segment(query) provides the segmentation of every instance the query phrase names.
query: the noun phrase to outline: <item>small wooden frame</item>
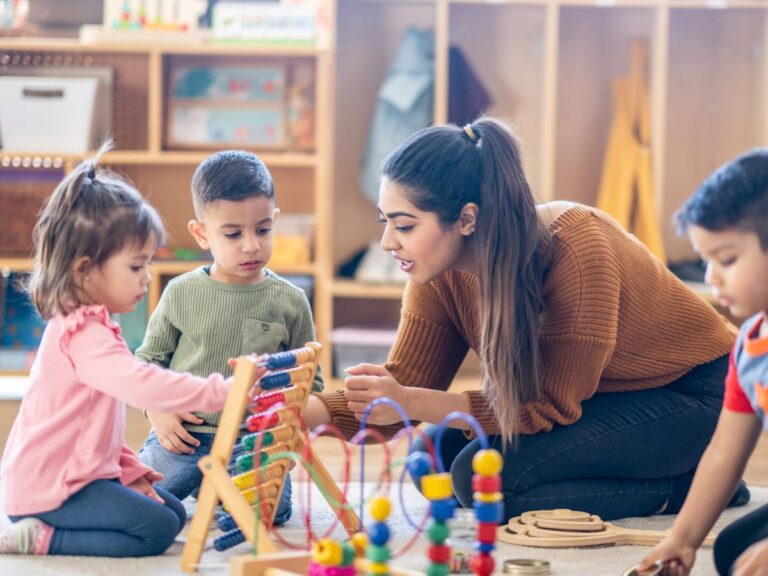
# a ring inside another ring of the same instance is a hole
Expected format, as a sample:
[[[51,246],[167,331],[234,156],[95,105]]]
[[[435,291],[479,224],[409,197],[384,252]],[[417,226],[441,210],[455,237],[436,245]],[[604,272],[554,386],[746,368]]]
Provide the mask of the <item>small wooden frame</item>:
[[[197,570],[217,503],[221,501],[247,540],[255,543],[259,553],[273,554],[278,549],[270,538],[265,523],[257,519],[251,505],[229,475],[227,469],[246,409],[254,388],[258,391],[258,385],[255,381],[258,368],[255,357],[241,357],[236,360],[234,380],[224,407],[220,423],[209,455],[200,459],[199,466],[203,473],[203,480],[198,497],[197,509],[190,525],[188,540],[183,552],[181,566],[183,571],[190,573]],[[361,523],[334,480],[310,447],[306,446],[305,439],[297,427],[292,437],[284,440],[281,446],[284,450],[308,455],[304,464],[312,472],[310,476],[320,487],[343,526],[351,534],[360,529]],[[300,381],[292,381],[292,408],[303,414],[319,360],[321,345],[311,341],[304,348],[293,352],[305,358],[294,372],[301,374]],[[272,496],[273,504],[267,522],[271,524],[289,468],[286,464],[279,476],[279,490]],[[248,556],[243,559],[233,560],[233,574],[237,573],[234,567],[241,564],[246,565],[258,557]],[[266,574],[258,571],[241,573]],[[271,571],[272,576],[284,573]]]
[[[632,545],[651,546],[656,544],[669,534],[664,531],[638,530],[623,528],[602,520],[597,516],[565,509],[527,512],[521,516],[510,519],[507,525],[498,528],[497,539],[503,542],[518,545],[547,548],[585,547],[603,545]],[[715,536],[710,534],[702,544],[710,547],[714,542]]]

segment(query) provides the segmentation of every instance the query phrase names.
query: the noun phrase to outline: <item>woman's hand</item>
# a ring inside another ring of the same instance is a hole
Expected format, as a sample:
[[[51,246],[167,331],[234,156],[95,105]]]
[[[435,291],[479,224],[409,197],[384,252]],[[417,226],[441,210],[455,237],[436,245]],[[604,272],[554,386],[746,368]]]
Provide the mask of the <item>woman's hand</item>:
[[[165,503],[164,501],[155,490],[153,486],[154,482],[162,480],[164,477],[161,473],[151,470],[144,475],[137,479],[126,487],[140,493],[161,504]]]
[[[657,561],[664,561],[664,567],[660,574],[663,576],[687,576],[690,572],[694,564],[696,549],[677,540],[678,539],[671,535],[655,546],[647,556],[637,565],[636,570],[641,573],[652,569]]]
[[[768,576],[768,539],[764,539],[749,547],[737,560],[734,566],[733,573],[734,576]]]
[[[158,439],[162,447],[175,454],[195,454],[195,448],[201,443],[185,429],[181,423],[186,422],[197,425],[203,424],[203,420],[192,413],[187,412],[177,413],[152,412],[148,411],[147,416]]]
[[[345,396],[348,402],[349,409],[355,414],[356,418],[361,419],[368,405],[377,398],[388,397],[401,405],[407,414],[409,413],[408,400],[408,388],[401,385],[396,380],[383,366],[370,364],[360,364],[345,370],[349,375],[345,380],[346,389]],[[367,419],[368,423],[380,425],[394,424],[402,420],[401,416],[393,407],[386,405],[381,405],[372,410]]]

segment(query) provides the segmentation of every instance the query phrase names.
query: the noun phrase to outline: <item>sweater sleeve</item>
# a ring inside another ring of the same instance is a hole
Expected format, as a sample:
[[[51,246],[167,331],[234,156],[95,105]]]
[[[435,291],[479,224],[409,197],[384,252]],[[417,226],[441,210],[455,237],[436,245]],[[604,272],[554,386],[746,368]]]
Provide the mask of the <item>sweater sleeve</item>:
[[[163,292],[157,307],[150,317],[142,345],[136,351],[136,357],[141,360],[169,367],[180,338],[180,332],[173,324],[170,319],[170,312],[172,295],[174,291],[174,286],[172,282]]]
[[[446,391],[449,387],[468,350],[468,345],[451,320],[434,287],[429,285],[419,286],[408,284],[403,299],[403,307],[396,339],[385,366],[401,385]],[[331,414],[332,422],[348,440],[359,430],[359,422],[348,408],[344,390],[319,395]],[[388,426],[370,426],[389,439],[403,427],[401,423]]]
[[[121,451],[119,464],[121,469],[121,482],[125,487],[154,469],[142,463],[137,454],[134,452],[123,442]]]
[[[105,319],[89,314],[72,321],[60,344],[63,352],[69,359],[78,378],[83,384],[140,409],[175,412],[199,409],[212,411],[222,409],[230,386],[221,374],[213,374],[207,378],[201,378],[185,373],[178,373],[153,364],[146,364],[133,356],[115,329],[105,323]]]

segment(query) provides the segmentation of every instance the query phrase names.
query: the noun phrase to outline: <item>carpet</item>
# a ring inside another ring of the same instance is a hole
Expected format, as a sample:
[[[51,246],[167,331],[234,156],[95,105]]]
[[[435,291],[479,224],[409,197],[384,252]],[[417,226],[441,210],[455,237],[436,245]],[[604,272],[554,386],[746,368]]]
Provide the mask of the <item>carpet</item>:
[[[119,559],[87,557],[61,557],[0,556],[0,576],[78,576],[82,575],[111,576],[166,576],[181,573],[180,560],[185,538],[185,530],[174,545],[162,556],[145,558]],[[504,558],[536,558],[549,560],[553,576],[617,576],[640,559],[649,548],[624,546],[583,549],[540,549],[500,544],[495,555],[499,566]],[[228,574],[228,561],[232,556],[250,553],[249,545],[243,544],[224,552],[216,552],[209,543],[203,555],[199,572],[204,575],[221,576]],[[392,535],[391,544],[393,550],[398,551],[415,533],[408,522],[396,495],[393,495],[393,511],[389,521]],[[299,510],[299,500],[306,502],[306,486],[298,483],[294,487],[294,516],[281,530],[281,535],[289,541],[298,544],[305,539],[306,533]],[[395,560],[391,564],[415,570],[423,569],[427,562],[425,554],[428,544],[426,537],[418,537],[413,547]],[[768,502],[768,487],[752,487],[752,501],[745,507],[727,510],[717,522],[717,531],[738,517]],[[313,524],[318,532],[325,531],[335,516],[314,487],[311,494]],[[614,522],[627,528],[661,530],[668,529],[675,518],[670,516],[658,516],[647,518],[629,518]],[[411,484],[405,484],[403,498],[409,514],[418,522],[426,511],[426,502]],[[697,562],[692,574],[696,576],[707,576],[716,574],[713,566],[711,550],[705,549],[698,554]],[[350,501],[359,503],[359,496],[350,489]],[[338,527],[333,534],[341,538],[344,532]],[[188,501],[189,510],[193,509],[194,501]],[[367,485],[365,489],[367,495],[373,485]],[[7,523],[8,519],[3,517],[0,523]]]

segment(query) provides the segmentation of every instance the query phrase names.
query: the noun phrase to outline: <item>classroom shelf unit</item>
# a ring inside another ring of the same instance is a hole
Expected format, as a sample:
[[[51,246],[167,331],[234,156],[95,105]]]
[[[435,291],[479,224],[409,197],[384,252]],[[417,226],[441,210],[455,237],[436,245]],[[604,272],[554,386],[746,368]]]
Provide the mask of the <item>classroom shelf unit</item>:
[[[611,119],[611,87],[614,79],[628,72],[630,44],[637,37],[646,41],[649,48],[648,83],[651,93],[652,156],[656,205],[668,260],[675,261],[693,256],[686,240],[676,236],[670,217],[701,179],[720,163],[751,147],[768,144],[768,2],[757,0],[328,0],[333,23],[327,46],[297,49],[193,44],[166,46],[86,45],[64,40],[10,39],[0,40],[0,74],[11,74],[15,66],[44,65],[112,66],[116,71],[113,128],[118,147],[105,162],[130,177],[164,215],[174,246],[193,247],[185,226],[193,211],[187,193],[194,166],[210,152],[206,150],[170,150],[166,145],[164,116],[168,105],[168,70],[178,63],[194,61],[267,62],[310,62],[315,68],[315,145],[313,150],[256,150],[274,173],[282,212],[315,215],[313,260],[302,272],[315,279],[314,311],[326,374],[331,374],[331,331],[338,326],[397,322],[402,286],[372,286],[337,277],[340,265],[380,235],[375,207],[360,190],[360,170],[379,90],[405,30],[410,27],[435,30],[434,123],[449,120],[449,46],[458,46],[494,101],[488,112],[512,121],[522,139],[525,166],[533,189],[540,200],[561,199],[595,203]],[[80,158],[72,155],[44,156],[32,150],[0,150],[0,166],[4,169],[70,170]],[[0,268],[25,269],[28,254],[2,252],[4,211],[0,216]],[[50,181],[25,184],[23,192],[39,201],[53,188]],[[188,263],[156,263],[157,276],[168,278],[187,269]],[[162,279],[157,278],[153,299],[159,295]],[[10,185],[0,181],[0,196]]]

